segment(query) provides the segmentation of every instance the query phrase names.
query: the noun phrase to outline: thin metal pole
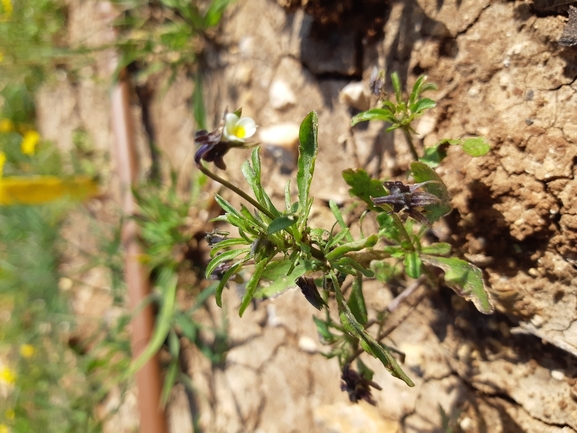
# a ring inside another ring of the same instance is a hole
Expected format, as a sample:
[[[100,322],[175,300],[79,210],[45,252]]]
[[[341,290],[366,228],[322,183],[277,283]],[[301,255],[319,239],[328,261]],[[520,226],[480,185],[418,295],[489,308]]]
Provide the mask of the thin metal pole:
[[[122,230],[121,238],[125,256],[124,274],[129,296],[129,307],[135,312],[150,293],[150,285],[148,273],[138,260],[142,253],[138,238],[138,228],[134,219],[130,218],[134,213],[136,206],[131,189],[137,179],[138,167],[133,125],[129,104],[129,83],[126,71],[122,71],[119,80],[112,88],[111,99],[112,125],[115,138],[114,148],[116,156],[116,168],[120,182],[123,212],[126,218]],[[162,387],[158,357],[154,356],[135,374],[138,391],[138,403],[140,415],[140,433],[168,433],[165,415],[161,403]],[[150,341],[154,326],[154,313],[150,303],[133,318],[131,324],[132,330],[131,343],[133,360],[139,356]]]

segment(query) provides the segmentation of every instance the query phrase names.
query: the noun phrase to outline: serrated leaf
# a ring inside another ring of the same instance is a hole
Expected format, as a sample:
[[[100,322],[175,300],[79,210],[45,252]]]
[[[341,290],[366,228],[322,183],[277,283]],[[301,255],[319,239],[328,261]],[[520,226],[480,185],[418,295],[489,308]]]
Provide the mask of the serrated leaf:
[[[481,270],[475,266],[463,260],[456,258],[447,258],[435,256],[423,255],[421,257],[424,262],[442,269],[445,273],[444,279],[447,284],[460,296],[474,303],[475,307],[481,312],[485,314],[490,314],[494,311],[494,307],[491,302],[488,292],[485,287]]]
[[[386,122],[395,123],[396,119],[393,112],[392,112],[387,108],[377,108],[362,112],[354,116],[351,120],[351,128],[359,123],[363,122],[376,120],[377,121],[384,121]]]
[[[471,138],[465,139],[462,145],[463,151],[469,155],[473,157],[478,157],[486,155],[490,150],[490,145],[486,142],[484,138],[480,137]]]
[[[286,216],[281,216],[274,219],[269,225],[267,229],[267,234],[272,234],[285,229],[293,225],[297,222],[297,218],[291,215]]]
[[[384,196],[388,194],[384,188],[381,181],[371,178],[366,171],[360,169],[356,170],[348,169],[343,171],[342,175],[345,181],[351,188],[349,191],[349,195],[357,197],[366,203],[369,209],[381,212],[380,208],[376,207],[370,198]]]
[[[316,111],[311,111],[305,118],[301,124],[299,132],[299,154],[297,164],[298,168],[297,173],[297,185],[299,201],[302,211],[305,212],[309,202],[309,193],[314,171],[318,147],[318,117]],[[301,215],[305,221],[308,215]]]
[[[411,163],[411,171],[416,183],[419,183],[429,181],[433,181],[422,186],[423,190],[436,196],[442,201],[438,204],[423,207],[427,210],[425,215],[428,221],[432,223],[438,220],[443,216],[447,214],[451,211],[450,200],[450,196],[445,185],[439,176],[427,165],[421,162],[416,161]]]

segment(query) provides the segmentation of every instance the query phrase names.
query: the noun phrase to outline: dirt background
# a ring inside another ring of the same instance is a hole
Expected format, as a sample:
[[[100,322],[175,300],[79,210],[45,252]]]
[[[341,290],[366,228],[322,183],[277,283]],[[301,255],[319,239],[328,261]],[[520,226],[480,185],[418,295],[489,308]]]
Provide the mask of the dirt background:
[[[337,361],[325,359],[311,317],[317,312],[293,289],[238,318],[239,297],[234,288],[226,292],[224,308],[233,345],[223,369],[213,369],[201,355],[189,349],[190,372],[196,388],[200,422],[205,432],[442,432],[439,406],[455,421],[456,431],[503,433],[577,432],[577,181],[575,177],[577,154],[577,49],[558,45],[567,18],[566,5],[548,7],[555,2],[487,0],[325,1],[239,0],[228,10],[216,43],[206,46],[204,92],[213,126],[226,108],[240,107],[260,124],[259,139],[263,144],[267,184],[273,196],[281,201],[285,182],[293,176],[297,127],[310,110],[319,113],[319,154],[312,190],[316,198],[314,224],[333,225],[325,207],[329,198],[345,204],[349,193],[340,173],[347,168],[363,168],[379,179],[402,177],[411,159],[402,135],[384,133],[385,127],[377,123],[349,129],[352,114],[369,106],[368,83],[373,67],[398,72],[407,89],[422,72],[440,89],[430,95],[439,104],[417,124],[418,146],[432,145],[441,139],[483,135],[492,145],[489,155],[474,160],[455,147],[438,171],[453,197],[454,211],[433,229],[438,238],[453,245],[454,252],[481,267],[498,312],[485,317],[445,288],[427,288],[420,302],[398,313],[399,325],[387,342],[407,354],[404,368],[417,385],[411,389],[389,375],[373,359],[366,359],[383,390],[374,394],[377,405],[351,404],[341,389]],[[108,94],[111,77],[105,53],[96,64],[83,69],[78,78],[46,86],[37,99],[41,133],[68,150],[75,130],[86,130],[99,153],[109,193],[93,205],[95,214],[115,207],[113,163],[106,157],[112,139]],[[186,174],[192,171],[194,124],[189,106],[193,82],[183,75],[166,91],[157,88],[149,105],[156,142],[168,162]],[[70,1],[70,40],[97,45],[111,39],[104,3]],[[90,284],[77,289],[75,307],[88,316],[113,315],[105,288],[109,286],[105,268],[87,274]],[[190,412],[182,388],[177,386],[170,408],[172,431],[191,432]],[[106,432],[134,431],[134,395],[108,425]],[[148,160],[141,105],[135,96],[134,111],[145,171]],[[394,296],[389,288],[374,284],[369,300],[371,308],[382,307]],[[227,155],[227,177],[242,182],[239,168],[247,153]],[[85,222],[78,221],[79,239],[86,234]]]

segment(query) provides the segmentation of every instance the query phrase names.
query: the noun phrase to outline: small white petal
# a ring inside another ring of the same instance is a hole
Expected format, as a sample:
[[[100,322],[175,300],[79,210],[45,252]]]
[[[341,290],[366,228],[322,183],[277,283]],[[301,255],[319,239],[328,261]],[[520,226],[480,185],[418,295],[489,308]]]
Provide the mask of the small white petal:
[[[237,125],[243,128],[245,132],[244,139],[249,138],[253,136],[256,132],[256,124],[254,120],[252,118],[248,117],[244,117],[238,121]]]
[[[234,134],[235,127],[239,120],[239,118],[236,114],[232,113],[227,113],[225,116],[225,125],[223,130],[223,134],[226,140],[231,141],[240,141]]]

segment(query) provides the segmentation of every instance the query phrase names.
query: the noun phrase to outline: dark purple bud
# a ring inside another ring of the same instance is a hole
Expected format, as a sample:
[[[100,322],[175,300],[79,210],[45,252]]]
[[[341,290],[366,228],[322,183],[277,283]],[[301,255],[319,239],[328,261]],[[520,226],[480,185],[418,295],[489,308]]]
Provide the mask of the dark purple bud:
[[[227,239],[229,232],[223,231],[216,229],[211,232],[210,232],[205,235],[205,239],[210,247],[212,247],[218,243],[222,241]]]
[[[388,181],[383,184],[391,193],[387,196],[372,198],[371,199],[375,205],[387,204],[393,207],[393,211],[397,213],[405,211],[418,222],[430,226],[430,224],[424,215],[415,208],[420,208],[441,203],[441,199],[435,195],[427,192],[418,191],[416,190],[424,185],[436,181],[427,181],[412,185],[406,185],[399,181]]]
[[[295,282],[300,289],[307,300],[312,306],[319,310],[321,310],[323,306],[327,305],[321,296],[315,283],[313,278],[307,277],[299,277]]]
[[[375,405],[376,403],[372,396],[370,386],[378,390],[382,390],[382,388],[376,383],[365,378],[355,371],[350,369],[348,363],[343,369],[341,379],[344,381],[341,385],[341,390],[347,392],[351,402],[356,403],[360,400],[365,400],[370,404]]]

